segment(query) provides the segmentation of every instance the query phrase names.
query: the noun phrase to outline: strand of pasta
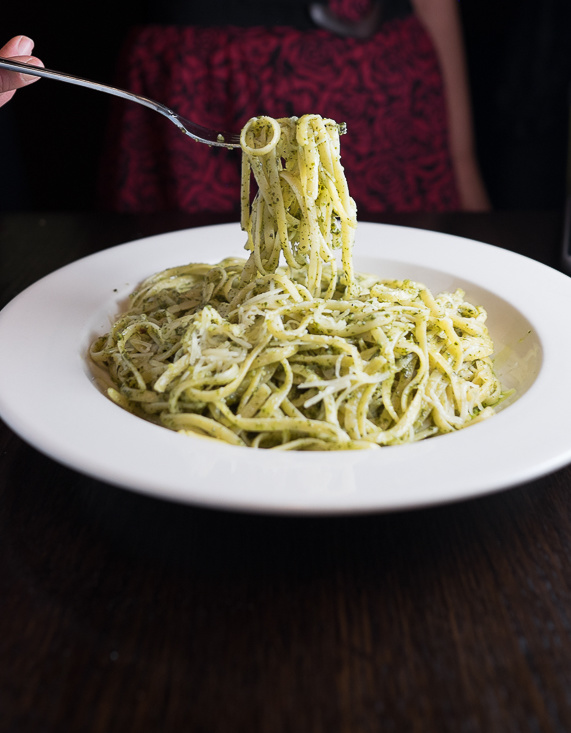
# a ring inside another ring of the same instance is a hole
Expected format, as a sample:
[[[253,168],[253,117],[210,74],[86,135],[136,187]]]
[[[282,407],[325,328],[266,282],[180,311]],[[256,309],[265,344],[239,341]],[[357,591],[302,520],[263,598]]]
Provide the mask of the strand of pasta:
[[[103,366],[110,378],[109,396],[122,407],[181,433],[201,434],[233,445],[295,450],[363,449],[415,440],[457,429],[489,415],[503,394],[490,360],[493,348],[482,309],[465,302],[462,291],[434,296],[424,285],[410,281],[389,281],[353,273],[352,259],[356,214],[340,161],[339,128],[334,122],[311,114],[299,119],[253,118],[243,129],[242,209],[241,224],[247,235],[248,261],[230,257],[215,265],[200,263],[170,268],[147,279],[132,296],[130,309],[90,348],[93,361]],[[251,176],[258,188],[251,202]],[[337,264],[335,249],[341,249],[341,268]]]

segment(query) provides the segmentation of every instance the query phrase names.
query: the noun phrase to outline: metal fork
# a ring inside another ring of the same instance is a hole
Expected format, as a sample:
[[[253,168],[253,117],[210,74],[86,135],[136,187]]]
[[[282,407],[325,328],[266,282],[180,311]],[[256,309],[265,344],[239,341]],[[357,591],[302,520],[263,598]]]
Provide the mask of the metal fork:
[[[27,64],[10,59],[0,58],[0,68],[4,68],[12,71],[23,72],[30,75],[54,79],[110,94],[138,103],[156,111],[163,115],[179,128],[182,132],[199,142],[212,146],[231,148],[240,148],[240,135],[222,132],[207,128],[182,117],[161,103],[140,95],[101,83],[92,81],[69,74]]]

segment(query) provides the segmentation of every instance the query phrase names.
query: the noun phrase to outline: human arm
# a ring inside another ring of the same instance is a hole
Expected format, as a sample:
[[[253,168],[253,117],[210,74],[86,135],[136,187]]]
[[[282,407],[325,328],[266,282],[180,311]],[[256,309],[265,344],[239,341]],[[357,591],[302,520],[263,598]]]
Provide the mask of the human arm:
[[[458,184],[462,207],[464,210],[483,211],[490,209],[490,202],[479,169],[475,148],[471,101],[469,91],[467,67],[457,0],[412,0],[415,12],[431,37],[440,63],[447,100],[449,122],[451,155]]]
[[[34,45],[33,41],[29,38],[25,36],[16,36],[8,41],[0,50],[0,57],[9,58],[25,63],[37,66],[43,66],[42,62],[37,58],[31,55]],[[27,85],[39,78],[21,73],[0,69],[0,107],[11,99],[17,89]]]

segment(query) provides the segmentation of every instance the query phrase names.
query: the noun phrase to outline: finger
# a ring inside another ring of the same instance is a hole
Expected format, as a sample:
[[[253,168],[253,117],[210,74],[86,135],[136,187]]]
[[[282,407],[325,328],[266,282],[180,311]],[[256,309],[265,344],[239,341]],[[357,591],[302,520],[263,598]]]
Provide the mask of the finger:
[[[15,90],[11,90],[13,91],[2,93],[0,93],[0,107],[1,107],[5,104],[12,98],[15,93]]]
[[[8,58],[19,56],[31,55],[34,47],[34,41],[28,37],[23,35],[16,36],[9,40],[0,50],[0,56]]]
[[[19,72],[11,71],[0,69],[0,94],[12,91],[27,85],[37,80],[39,77]],[[43,67],[43,63],[37,57],[29,56],[17,56],[12,58],[14,60],[34,66]]]

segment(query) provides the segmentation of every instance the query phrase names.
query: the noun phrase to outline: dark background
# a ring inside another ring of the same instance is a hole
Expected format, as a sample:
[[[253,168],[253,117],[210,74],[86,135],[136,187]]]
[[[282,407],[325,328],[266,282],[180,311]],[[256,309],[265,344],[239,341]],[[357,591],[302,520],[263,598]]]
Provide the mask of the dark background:
[[[563,206],[568,139],[568,102],[571,73],[571,2],[564,0],[460,0],[472,90],[478,150],[485,181],[495,209],[556,208]],[[98,207],[98,186],[105,183],[100,168],[110,96],[42,79],[32,87],[19,93],[12,103],[0,109],[0,211],[27,210],[92,210]],[[1,9],[0,45],[16,34],[27,34],[36,40],[36,52],[48,67],[112,84],[121,41],[130,27],[144,17],[141,3],[104,0],[89,4],[65,2],[51,3],[44,1]]]

